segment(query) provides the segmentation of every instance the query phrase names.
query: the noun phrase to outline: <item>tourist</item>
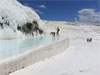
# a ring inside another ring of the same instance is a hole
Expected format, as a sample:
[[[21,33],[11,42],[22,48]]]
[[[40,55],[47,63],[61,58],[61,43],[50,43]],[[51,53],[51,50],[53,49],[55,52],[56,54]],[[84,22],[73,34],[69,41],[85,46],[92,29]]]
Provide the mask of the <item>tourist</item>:
[[[89,40],[89,38],[87,38],[87,43]]]
[[[57,27],[57,35],[59,35],[59,31],[60,31],[59,27]]]
[[[87,38],[87,42],[92,42],[92,38]]]
[[[34,36],[34,33],[32,31],[32,36]]]
[[[52,35],[55,36],[55,32],[51,32]]]
[[[92,42],[92,38],[90,38],[90,42]]]

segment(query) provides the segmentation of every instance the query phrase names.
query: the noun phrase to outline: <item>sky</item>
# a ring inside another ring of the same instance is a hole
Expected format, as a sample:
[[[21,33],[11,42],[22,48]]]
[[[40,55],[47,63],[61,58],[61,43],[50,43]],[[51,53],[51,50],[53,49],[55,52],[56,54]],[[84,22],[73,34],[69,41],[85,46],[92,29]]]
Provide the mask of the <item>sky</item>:
[[[99,11],[100,9],[100,5],[99,7],[100,1],[98,0],[18,0],[19,2],[26,6],[30,7],[37,12],[41,19],[45,20],[58,21],[66,21],[73,22],[77,21],[86,22],[100,22],[99,19],[100,19],[100,15]]]

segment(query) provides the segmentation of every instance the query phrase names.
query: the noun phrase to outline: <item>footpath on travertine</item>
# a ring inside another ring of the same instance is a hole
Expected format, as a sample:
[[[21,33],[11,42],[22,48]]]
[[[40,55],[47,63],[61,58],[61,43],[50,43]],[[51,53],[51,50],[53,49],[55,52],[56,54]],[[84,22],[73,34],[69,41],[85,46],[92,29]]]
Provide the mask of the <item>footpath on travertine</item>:
[[[42,61],[28,67],[22,70],[17,71],[9,75],[100,75],[100,63],[99,65],[100,59],[100,43],[99,39],[98,42],[94,40],[92,42],[88,42],[84,39],[80,38],[76,39],[71,39],[71,44],[70,48],[63,53],[52,58],[45,60],[47,61]]]

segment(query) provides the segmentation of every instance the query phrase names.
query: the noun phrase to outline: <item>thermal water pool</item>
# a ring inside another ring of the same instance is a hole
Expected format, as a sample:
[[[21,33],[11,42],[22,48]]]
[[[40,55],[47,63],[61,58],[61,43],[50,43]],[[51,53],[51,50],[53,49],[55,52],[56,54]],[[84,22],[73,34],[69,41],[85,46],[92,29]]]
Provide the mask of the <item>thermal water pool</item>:
[[[29,50],[43,45],[48,44],[52,42],[60,39],[64,37],[59,36],[55,36],[55,37],[48,35],[50,36],[41,36],[37,37],[33,38],[35,37],[27,38],[18,39],[8,40],[0,40],[0,60],[3,60],[13,56],[15,56],[19,54]]]

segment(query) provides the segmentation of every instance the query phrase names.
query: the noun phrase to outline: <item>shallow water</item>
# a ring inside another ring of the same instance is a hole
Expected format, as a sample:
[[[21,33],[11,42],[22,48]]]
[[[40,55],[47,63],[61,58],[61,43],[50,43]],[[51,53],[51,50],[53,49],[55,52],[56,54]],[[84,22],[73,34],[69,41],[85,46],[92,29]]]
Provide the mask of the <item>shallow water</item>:
[[[56,37],[50,36],[40,36],[38,37],[37,37],[33,38],[35,37],[27,38],[20,39],[8,40],[0,40],[0,60],[2,60],[16,55],[24,52],[31,49],[44,45],[48,44],[54,41],[58,40],[62,38],[61,36],[54,36]]]

